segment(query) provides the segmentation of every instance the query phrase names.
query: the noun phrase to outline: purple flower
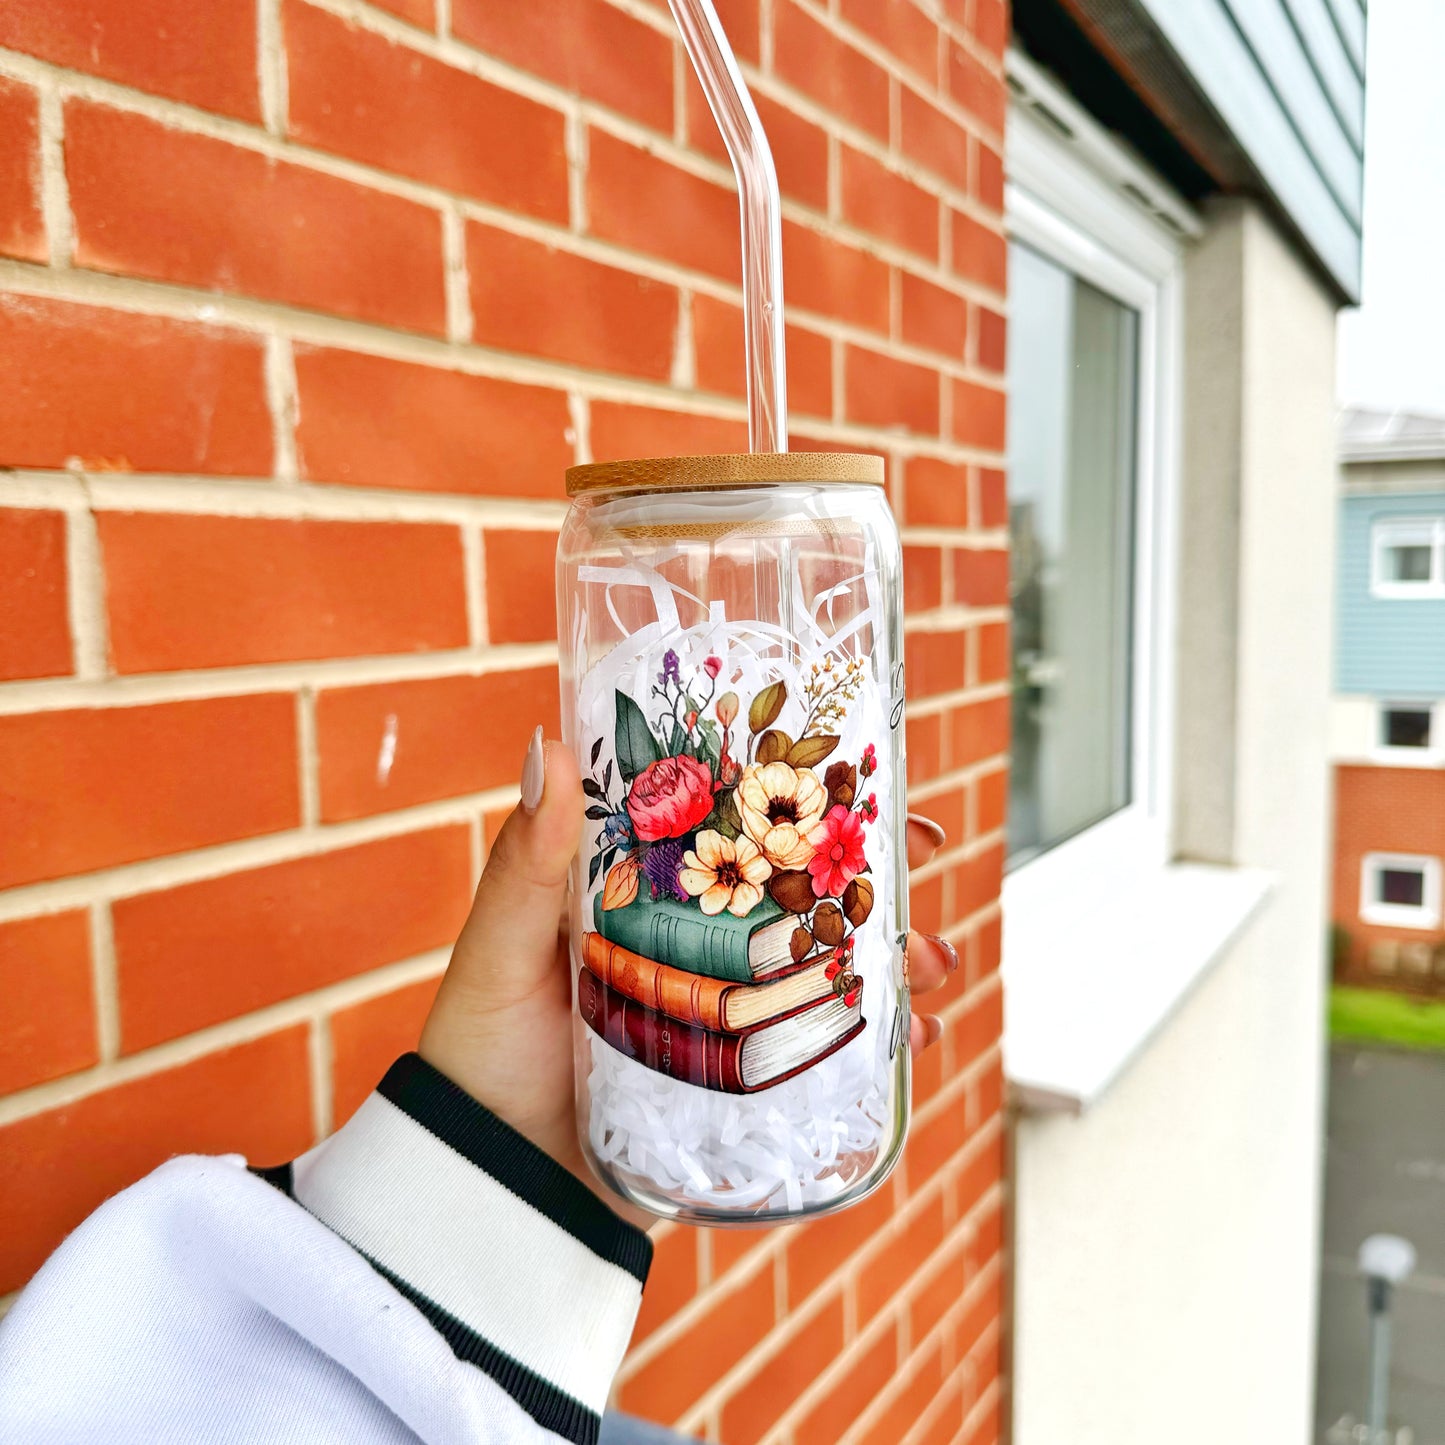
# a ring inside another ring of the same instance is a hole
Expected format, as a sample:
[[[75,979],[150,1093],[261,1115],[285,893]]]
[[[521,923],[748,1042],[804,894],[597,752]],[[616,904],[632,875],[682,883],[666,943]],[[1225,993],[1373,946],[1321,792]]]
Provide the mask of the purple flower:
[[[643,861],[643,871],[649,882],[653,900],[666,896],[685,901],[689,896],[679,883],[679,875],[684,863],[684,849],[680,841],[670,840],[655,845],[648,850]]]
[[[669,681],[680,685],[680,668],[679,657],[675,650],[670,649],[664,654],[663,663],[663,669],[659,677],[659,683],[665,686]]]

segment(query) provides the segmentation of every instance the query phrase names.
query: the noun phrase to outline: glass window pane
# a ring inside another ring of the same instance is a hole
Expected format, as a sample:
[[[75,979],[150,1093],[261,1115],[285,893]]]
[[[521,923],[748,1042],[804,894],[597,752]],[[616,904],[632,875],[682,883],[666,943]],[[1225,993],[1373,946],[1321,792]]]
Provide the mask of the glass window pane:
[[[1413,907],[1422,907],[1424,903],[1424,875],[1420,869],[1382,868],[1379,874],[1379,903]]]
[[[1013,862],[1055,845],[1130,801],[1130,712],[1138,314],[1023,245],[1010,251],[1010,493],[1013,726],[1008,842]]]
[[[1384,714],[1384,746],[1406,748],[1428,748],[1430,744],[1431,726],[1431,711],[1427,709],[1406,709],[1397,708],[1386,710]]]
[[[1411,544],[1387,547],[1385,555],[1385,568],[1386,580],[1393,582],[1429,582],[1431,578],[1432,558],[1432,548],[1428,545]]]

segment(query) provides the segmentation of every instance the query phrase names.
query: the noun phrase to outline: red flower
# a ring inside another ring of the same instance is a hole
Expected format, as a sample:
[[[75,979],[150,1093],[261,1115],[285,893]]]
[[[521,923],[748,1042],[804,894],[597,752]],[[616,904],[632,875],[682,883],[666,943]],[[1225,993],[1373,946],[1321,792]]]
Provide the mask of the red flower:
[[[710,655],[705,658],[703,666],[710,678],[715,679],[717,678],[722,669],[722,662],[716,655]]]
[[[713,808],[712,777],[707,764],[686,755],[666,758],[649,765],[633,781],[625,804],[638,840],[648,842],[682,836],[698,825]]]
[[[877,763],[875,746],[870,743],[866,747],[859,765],[859,772],[865,779],[877,770]]]
[[[858,816],[839,803],[827,813],[814,836],[815,853],[807,865],[815,897],[840,897],[847,885],[865,866],[863,823]]]
[[[859,811],[865,822],[870,822],[876,820],[878,813],[878,807],[875,793],[870,793],[867,799],[860,804]]]

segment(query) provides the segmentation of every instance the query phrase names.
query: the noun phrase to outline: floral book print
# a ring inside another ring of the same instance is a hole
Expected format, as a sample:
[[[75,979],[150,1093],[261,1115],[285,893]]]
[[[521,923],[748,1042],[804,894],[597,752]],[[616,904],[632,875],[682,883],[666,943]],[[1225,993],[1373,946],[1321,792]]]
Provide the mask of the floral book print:
[[[604,738],[591,747],[587,817],[602,825],[587,867],[589,892],[603,879],[596,905],[599,914],[632,905],[643,889],[651,900],[670,899],[711,919],[791,916],[788,949],[795,966],[822,961],[833,990],[851,1009],[862,986],[852,966],[856,932],[875,905],[868,851],[870,827],[879,817],[879,803],[868,782],[879,765],[872,741],[855,757],[839,757],[839,728],[865,679],[865,663],[829,654],[801,675],[790,715],[799,719],[795,736],[779,725],[790,699],[787,683],[778,679],[745,699],[727,685],[720,658],[709,654],[694,673],[684,676],[677,652],[668,649],[644,701],[616,690],[614,755],[600,767]],[[664,961],[676,968],[706,972],[697,960],[675,955]]]

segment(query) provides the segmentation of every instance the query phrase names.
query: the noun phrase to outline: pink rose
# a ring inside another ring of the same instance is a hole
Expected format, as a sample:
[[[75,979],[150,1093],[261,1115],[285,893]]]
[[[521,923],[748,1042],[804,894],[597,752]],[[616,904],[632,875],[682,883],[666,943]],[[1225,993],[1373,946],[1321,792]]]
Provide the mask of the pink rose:
[[[712,777],[708,765],[687,755],[665,758],[649,765],[633,781],[625,804],[639,841],[649,842],[681,836],[695,827],[711,812],[713,805]]]
[[[841,897],[849,882],[865,867],[863,824],[859,816],[841,805],[835,805],[826,815],[813,836],[815,851],[807,867],[815,897]]]
[[[705,658],[703,666],[709,677],[715,680],[718,676],[722,669],[722,663],[720,658],[714,655],[710,655]]]

